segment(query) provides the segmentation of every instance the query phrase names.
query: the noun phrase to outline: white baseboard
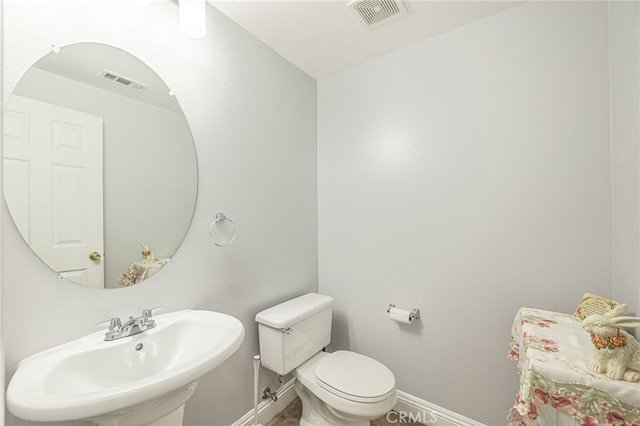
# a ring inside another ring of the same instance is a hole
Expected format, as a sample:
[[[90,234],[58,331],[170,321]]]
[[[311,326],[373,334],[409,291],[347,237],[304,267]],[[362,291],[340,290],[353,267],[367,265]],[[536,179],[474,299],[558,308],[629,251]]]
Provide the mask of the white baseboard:
[[[264,425],[273,418],[296,398],[296,394],[294,390],[295,378],[285,383],[282,389],[278,394],[278,400],[274,402],[270,400],[265,400],[258,405],[258,415],[260,423]],[[254,411],[252,409],[241,418],[230,426],[250,426],[254,425]]]
[[[397,402],[394,409],[399,415],[390,414],[387,420],[391,423],[399,423],[400,417],[427,425],[444,426],[486,426],[481,423],[440,407],[401,391],[397,391]],[[261,402],[258,407],[258,416],[262,426],[272,419],[296,398],[296,394],[294,390],[295,378],[293,378],[284,385],[278,396],[278,400],[274,402],[270,400]],[[254,425],[254,415],[253,410],[251,410],[230,426],[250,426]]]
[[[486,426],[481,423],[463,416],[457,413],[450,411],[404,392],[397,390],[397,403],[393,410],[404,416],[408,420],[412,420],[426,425],[447,426]],[[391,417],[390,421],[396,420]]]

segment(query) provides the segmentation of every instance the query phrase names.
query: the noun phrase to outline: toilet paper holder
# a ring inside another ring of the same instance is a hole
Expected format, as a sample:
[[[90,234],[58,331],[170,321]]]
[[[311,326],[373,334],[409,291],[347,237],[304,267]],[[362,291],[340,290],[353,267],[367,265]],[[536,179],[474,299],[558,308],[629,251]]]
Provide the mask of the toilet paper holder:
[[[420,319],[420,309],[416,308],[412,308],[412,309],[409,315],[409,318],[413,320],[416,319]],[[392,308],[396,308],[396,305],[394,304],[389,304],[389,305],[386,312],[389,314]]]

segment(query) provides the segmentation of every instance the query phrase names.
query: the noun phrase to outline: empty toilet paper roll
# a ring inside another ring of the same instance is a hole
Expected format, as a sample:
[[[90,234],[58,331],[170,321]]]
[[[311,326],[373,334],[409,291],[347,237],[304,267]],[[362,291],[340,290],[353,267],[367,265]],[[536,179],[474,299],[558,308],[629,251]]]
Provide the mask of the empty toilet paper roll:
[[[392,307],[389,311],[389,315],[392,320],[405,324],[411,324],[413,320],[411,313],[411,311],[403,309]]]

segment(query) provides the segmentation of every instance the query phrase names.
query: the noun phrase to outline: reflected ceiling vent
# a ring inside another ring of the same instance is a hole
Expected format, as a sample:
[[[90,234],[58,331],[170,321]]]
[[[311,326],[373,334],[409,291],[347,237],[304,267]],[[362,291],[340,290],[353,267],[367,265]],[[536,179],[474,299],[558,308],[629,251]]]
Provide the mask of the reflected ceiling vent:
[[[128,78],[113,72],[105,69],[102,73],[99,74],[99,77],[121,85],[130,89],[136,90],[141,92],[149,86]]]
[[[346,5],[349,7],[361,18],[367,28],[373,28],[383,24],[396,18],[404,15],[408,12],[401,0],[352,0]]]

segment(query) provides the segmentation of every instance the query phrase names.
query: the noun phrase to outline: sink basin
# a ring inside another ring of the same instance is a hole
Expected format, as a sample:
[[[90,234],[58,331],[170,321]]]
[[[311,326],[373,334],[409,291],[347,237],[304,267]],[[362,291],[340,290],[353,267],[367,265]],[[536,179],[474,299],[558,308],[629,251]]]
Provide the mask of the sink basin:
[[[184,404],[194,392],[199,378],[218,366],[238,349],[244,338],[243,324],[234,317],[217,312],[198,310],[184,310],[154,317],[157,326],[140,334],[112,341],[104,341],[104,331],[97,332],[32,356],[22,361],[9,384],[6,395],[7,407],[16,416],[26,420],[46,422],[80,420],[88,420],[97,425],[129,425],[182,424]]]

